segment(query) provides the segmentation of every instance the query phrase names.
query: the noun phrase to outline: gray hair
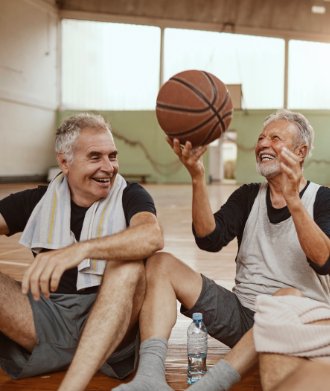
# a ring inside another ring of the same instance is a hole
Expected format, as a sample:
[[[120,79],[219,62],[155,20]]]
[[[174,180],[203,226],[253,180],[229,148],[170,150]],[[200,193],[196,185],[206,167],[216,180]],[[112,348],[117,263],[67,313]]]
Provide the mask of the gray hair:
[[[275,113],[266,118],[263,124],[264,127],[270,123],[281,119],[285,119],[293,123],[297,126],[299,133],[295,141],[295,147],[303,144],[307,145],[307,152],[306,157],[312,156],[311,151],[313,149],[314,131],[312,127],[309,122],[302,114],[293,112],[289,110],[284,109],[280,109]]]
[[[55,149],[56,153],[62,152],[66,160],[71,164],[72,164],[77,139],[83,129],[87,128],[92,129],[98,131],[109,131],[111,134],[111,125],[105,118],[100,115],[96,115],[87,113],[82,113],[72,116],[64,121],[62,125],[57,129],[55,139]]]

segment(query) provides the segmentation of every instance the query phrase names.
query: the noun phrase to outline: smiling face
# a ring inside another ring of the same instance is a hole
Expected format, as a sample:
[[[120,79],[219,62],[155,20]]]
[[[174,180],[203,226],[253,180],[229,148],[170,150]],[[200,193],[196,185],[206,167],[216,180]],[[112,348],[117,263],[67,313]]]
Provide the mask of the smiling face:
[[[295,124],[284,119],[279,119],[281,120],[274,121],[266,125],[259,137],[255,151],[256,157],[256,169],[259,174],[269,179],[281,174],[280,164],[278,157],[283,147],[285,147],[289,150],[293,151],[295,146],[294,144],[298,130]]]
[[[106,130],[99,131],[91,129],[85,128],[81,132],[76,141],[72,165],[65,159],[62,153],[58,153],[58,160],[60,167],[66,176],[71,192],[71,198],[77,205],[87,207],[91,205],[102,198],[107,197],[114,182],[119,168],[117,157],[117,152],[112,135]]]

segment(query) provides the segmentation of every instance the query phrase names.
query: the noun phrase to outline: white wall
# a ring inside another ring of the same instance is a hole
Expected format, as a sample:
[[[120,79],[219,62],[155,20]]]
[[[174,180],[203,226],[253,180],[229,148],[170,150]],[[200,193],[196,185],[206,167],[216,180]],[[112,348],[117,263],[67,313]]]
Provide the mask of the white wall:
[[[49,166],[54,164],[53,140],[56,127],[56,110],[58,106],[58,56],[57,52],[58,14],[57,10],[50,0],[0,0],[0,176],[42,175],[47,172]]]

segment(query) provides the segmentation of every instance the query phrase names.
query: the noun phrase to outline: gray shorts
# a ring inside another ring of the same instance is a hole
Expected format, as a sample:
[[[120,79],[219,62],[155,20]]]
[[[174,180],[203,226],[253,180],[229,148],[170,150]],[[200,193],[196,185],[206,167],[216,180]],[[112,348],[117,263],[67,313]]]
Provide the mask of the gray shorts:
[[[181,313],[186,316],[192,318],[192,313],[199,312],[203,314],[203,321],[207,328],[208,334],[223,343],[232,348],[253,325],[254,321],[254,311],[242,306],[236,294],[218,285],[212,280],[202,275],[203,283],[201,294],[193,307],[188,310],[183,306],[181,306]]]
[[[45,299],[41,293],[41,300],[36,302],[29,292],[28,296],[32,307],[37,339],[37,344],[32,353],[10,339],[0,332],[0,366],[12,379],[20,379],[52,372],[66,370],[69,366],[75,353],[80,336],[97,295],[93,293],[85,295],[77,294],[51,294],[50,299]],[[122,379],[135,370],[138,358],[139,336],[137,336],[136,341],[122,350],[113,354],[102,366],[99,371],[111,377]]]

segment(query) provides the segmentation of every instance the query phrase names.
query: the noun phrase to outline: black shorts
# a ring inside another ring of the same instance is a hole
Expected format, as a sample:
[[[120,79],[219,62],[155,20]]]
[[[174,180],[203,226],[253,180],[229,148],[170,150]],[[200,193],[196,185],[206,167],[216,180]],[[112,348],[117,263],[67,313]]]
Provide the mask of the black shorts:
[[[203,284],[201,294],[193,307],[188,310],[183,306],[181,306],[181,313],[186,316],[192,318],[193,313],[198,312],[203,314],[203,321],[207,329],[209,335],[232,348],[253,325],[254,321],[254,311],[242,306],[236,294],[220,286],[202,274]]]
[[[75,294],[61,294],[51,293],[50,298],[46,300],[41,292],[40,301],[34,301],[30,291],[28,295],[32,309],[37,337],[37,345],[31,353],[15,342],[0,332],[0,366],[12,379],[20,379],[68,369],[76,350],[79,339],[98,293],[92,293],[87,295]],[[137,367],[139,340],[139,334],[135,341],[121,351],[113,353],[98,371],[110,377],[122,379],[130,374]]]

